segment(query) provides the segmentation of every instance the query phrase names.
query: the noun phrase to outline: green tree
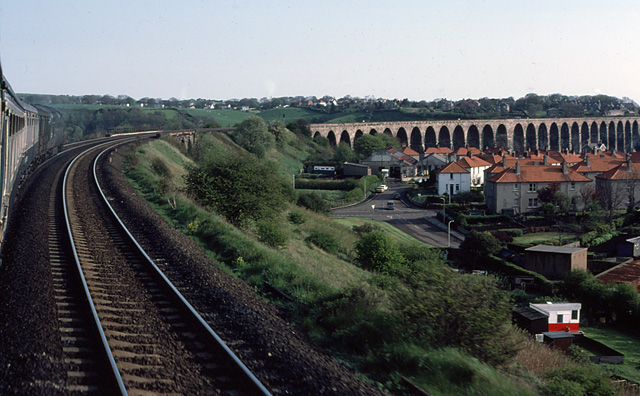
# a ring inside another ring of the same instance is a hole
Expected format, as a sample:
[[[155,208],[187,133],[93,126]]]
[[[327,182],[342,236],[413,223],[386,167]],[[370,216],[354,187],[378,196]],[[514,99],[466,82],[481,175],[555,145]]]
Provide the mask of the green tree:
[[[277,120],[274,120],[269,123],[267,128],[270,133],[274,136],[276,145],[279,147],[283,147],[286,142],[287,138],[287,133],[289,132],[281,122]]]
[[[246,224],[250,220],[256,221],[274,218],[283,210],[287,201],[292,201],[295,194],[289,182],[282,179],[273,163],[257,161],[227,154],[214,157],[208,162],[200,166],[189,167],[185,178],[187,189],[200,202],[205,206],[216,211],[234,225],[241,226]]]
[[[268,131],[267,125],[263,119],[257,116],[250,116],[239,124],[237,126],[233,136],[236,143],[250,152],[255,154],[259,157],[263,157],[266,151],[274,146],[275,140],[275,136]]]
[[[390,274],[395,273],[404,262],[404,258],[394,241],[387,237],[385,233],[381,231],[374,230],[363,235],[357,243],[355,248],[356,254],[356,260],[363,268],[386,274]]]
[[[397,145],[398,142],[391,136],[384,134],[377,134],[375,135],[365,134],[354,141],[354,150],[361,158],[365,158],[370,156],[373,152],[377,151],[393,146]]]
[[[488,232],[480,232],[473,230],[467,234],[467,235],[460,247],[469,257],[481,258],[490,255],[498,253],[502,248],[500,241]]]

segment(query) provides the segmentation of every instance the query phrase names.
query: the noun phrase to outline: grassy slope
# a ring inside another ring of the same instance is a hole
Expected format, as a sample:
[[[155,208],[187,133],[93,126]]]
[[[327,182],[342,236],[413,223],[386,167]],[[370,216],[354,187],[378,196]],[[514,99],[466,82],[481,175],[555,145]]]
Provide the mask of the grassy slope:
[[[332,221],[324,216],[293,207],[288,210],[303,213],[304,224],[294,225],[281,218],[281,227],[289,236],[289,242],[284,249],[271,249],[257,241],[253,231],[236,229],[217,216],[193,206],[176,193],[175,209],[166,204],[166,198],[157,196],[159,178],[150,163],[160,156],[172,173],[172,184],[177,190],[181,182],[182,166],[190,161],[166,141],[158,140],[139,149],[135,169],[129,175],[147,200],[177,228],[193,236],[205,249],[214,246],[209,255],[229,272],[245,280],[257,290],[262,290],[264,281],[268,281],[294,297],[295,301],[288,308],[296,313],[298,326],[324,345],[332,340],[311,316],[308,320],[303,316],[323,307],[324,302],[354,290],[368,290],[375,310],[389,310],[394,297],[390,290],[379,287],[379,276],[354,266],[350,260],[357,237],[351,230],[352,225],[360,221],[352,219]],[[422,346],[408,344],[392,347],[396,350],[407,349],[408,358],[427,359],[424,363],[429,369],[413,377],[433,395],[534,395],[535,391],[492,368],[481,363],[455,348],[430,352]],[[341,242],[339,254],[330,254],[304,241],[314,230],[328,233]],[[341,349],[341,359],[353,366],[368,371],[362,356],[348,354]],[[216,135],[220,152],[239,150],[226,135]],[[460,383],[456,378],[458,372],[464,372],[468,378]],[[406,236],[395,232],[391,235],[407,243]],[[274,159],[287,154],[268,154]],[[384,365],[391,375],[397,370]],[[381,355],[367,359],[384,359]]]

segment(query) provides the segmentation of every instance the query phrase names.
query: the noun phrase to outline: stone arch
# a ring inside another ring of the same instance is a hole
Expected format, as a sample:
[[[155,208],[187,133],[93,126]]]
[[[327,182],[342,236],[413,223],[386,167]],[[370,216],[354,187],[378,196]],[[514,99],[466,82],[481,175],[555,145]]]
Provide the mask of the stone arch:
[[[329,131],[329,132],[327,135],[327,139],[328,139],[331,146],[337,146],[337,141],[335,133],[333,131]]]
[[[617,138],[616,147],[618,151],[624,151],[625,147],[624,130],[623,124],[620,120],[617,125],[616,136]]]
[[[525,143],[524,132],[523,128],[521,124],[517,124],[514,128],[513,139],[513,148],[516,153],[523,152],[525,149]]]
[[[457,125],[454,129],[453,134],[453,149],[454,151],[458,149],[458,148],[465,147],[465,139],[464,132],[461,126]]]
[[[537,143],[535,126],[534,125],[530,123],[527,127],[525,135],[525,149],[528,150],[535,150],[537,147]]]
[[[504,124],[500,124],[497,129],[496,132],[496,144],[498,147],[508,151],[509,149],[509,142],[507,130]]]
[[[370,135],[376,135],[378,133],[376,129],[372,128],[369,132]]]
[[[580,130],[579,125],[575,122],[571,124],[570,141],[570,145],[569,149],[574,152],[579,152],[580,148]]]
[[[555,122],[551,124],[549,132],[549,149],[552,150],[559,151],[560,149],[560,136],[558,127],[556,123]]]
[[[358,139],[364,135],[363,131],[358,129],[355,134],[353,141],[354,146],[355,144],[355,143]]]
[[[479,132],[477,126],[473,125],[471,125],[468,130],[467,135],[467,143],[468,147],[475,147],[480,149],[481,148],[480,143],[480,137]]]
[[[411,133],[410,144],[411,149],[412,149],[419,153],[423,152],[423,146],[422,135],[420,130],[418,127],[414,127]]]
[[[436,133],[433,127],[429,126],[426,131],[425,133],[425,137],[424,142],[425,149],[433,147],[437,147],[437,142]]]
[[[438,146],[441,147],[446,147],[451,148],[451,140],[450,133],[447,127],[446,126],[442,126],[439,132],[438,137]]]
[[[617,140],[615,130],[615,124],[612,120],[609,124],[608,133],[608,137],[609,147],[611,150],[615,150],[617,146]]]
[[[571,142],[570,135],[569,127],[567,123],[566,122],[561,125],[560,132],[560,149],[562,150],[566,149],[570,149]]]
[[[538,128],[538,148],[543,150],[547,150],[549,146],[549,139],[546,124],[542,123],[541,123]]]
[[[391,130],[389,129],[391,128],[385,128],[383,132],[385,134],[391,136],[393,136],[393,134]]]
[[[632,150],[632,143],[631,122],[627,121],[624,126],[625,153],[626,152],[631,152]]]
[[[495,144],[494,135],[492,127],[488,124],[483,127],[482,132],[482,148],[493,148]]]
[[[582,147],[590,143],[590,138],[589,127],[587,123],[588,122],[583,122],[580,133],[580,145],[576,151],[576,153],[582,152]]]
[[[591,123],[590,138],[590,143],[598,143],[599,139],[598,126],[596,122],[595,121]]]
[[[351,146],[351,138],[348,131],[344,129],[340,136],[340,140],[339,143],[345,143]]]
[[[640,136],[639,132],[638,121],[634,121],[632,125],[632,135],[633,147],[634,151],[640,151]]]
[[[607,146],[607,150],[608,149],[610,148],[607,130],[607,126],[605,122],[603,120],[600,125],[599,135],[600,137],[600,141]]]
[[[316,131],[313,136],[313,140],[314,139],[318,137],[322,137],[323,135],[318,131]]]
[[[400,127],[396,135],[396,137],[399,141],[401,145],[401,147],[406,147],[408,144],[408,138],[406,130],[402,127]]]

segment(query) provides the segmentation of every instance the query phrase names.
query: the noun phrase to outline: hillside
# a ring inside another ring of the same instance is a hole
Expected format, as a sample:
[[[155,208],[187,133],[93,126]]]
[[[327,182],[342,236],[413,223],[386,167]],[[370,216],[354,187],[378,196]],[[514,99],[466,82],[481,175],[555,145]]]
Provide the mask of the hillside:
[[[416,243],[396,240],[370,226],[354,228],[288,202],[280,214],[269,222],[257,221],[238,227],[228,223],[224,218],[191,202],[184,193],[184,164],[200,165],[188,158],[188,152],[170,141],[158,140],[141,148],[130,160],[128,175],[143,196],[173,225],[196,240],[209,254],[215,263],[246,282],[265,298],[280,306],[294,325],[337,358],[389,391],[400,395],[407,391],[401,377],[406,376],[434,395],[536,395],[553,385],[554,371],[574,366],[565,357],[529,342],[509,325],[508,295],[500,290],[495,278],[456,274],[448,270],[438,251]],[[316,149],[316,145],[290,134],[282,148],[269,150],[264,158],[278,162],[283,175]],[[240,148],[226,134],[210,134],[195,145],[200,159],[219,157],[229,153],[252,162],[260,161]],[[369,252],[375,245],[392,254],[379,268],[362,261],[363,240]],[[533,363],[543,355],[553,355],[553,363],[540,367]],[[287,294],[292,300],[279,299],[268,284]]]

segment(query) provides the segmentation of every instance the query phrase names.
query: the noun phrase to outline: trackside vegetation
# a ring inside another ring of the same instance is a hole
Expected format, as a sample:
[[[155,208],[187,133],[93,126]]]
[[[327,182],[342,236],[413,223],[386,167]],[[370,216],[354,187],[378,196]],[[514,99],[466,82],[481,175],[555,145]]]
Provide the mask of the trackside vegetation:
[[[443,260],[442,251],[408,239],[397,239],[372,223],[354,224],[334,221],[316,208],[319,201],[298,193],[281,170],[294,164],[294,158],[285,153],[300,153],[298,165],[318,151],[327,150],[308,137],[280,130],[284,138],[278,143],[264,145],[265,151],[244,149],[234,135],[214,134],[201,137],[190,150],[170,140],[157,140],[128,155],[127,175],[143,197],[175,227],[189,235],[208,251],[214,263],[249,284],[266,298],[271,298],[265,288],[265,281],[292,297],[292,301],[276,300],[290,316],[291,323],[340,360],[382,388],[399,395],[408,393],[403,377],[408,378],[435,396],[482,395],[615,395],[614,389],[599,369],[530,341],[528,337],[510,325],[510,296],[500,288],[500,280],[492,276],[463,275],[451,270]],[[284,165],[271,159],[285,157],[290,161]],[[236,209],[226,208],[226,200],[232,200]]]

